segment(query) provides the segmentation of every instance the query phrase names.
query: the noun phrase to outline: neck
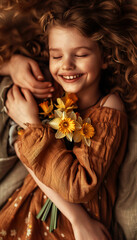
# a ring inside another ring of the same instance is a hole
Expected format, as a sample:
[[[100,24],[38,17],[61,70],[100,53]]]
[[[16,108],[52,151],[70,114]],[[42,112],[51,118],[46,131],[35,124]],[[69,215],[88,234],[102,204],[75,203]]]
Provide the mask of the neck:
[[[87,91],[86,94],[77,94],[79,100],[78,101],[78,105],[79,109],[83,111],[83,110],[87,110],[86,109],[95,105],[100,97],[101,97],[101,93],[99,90],[95,91],[91,93],[90,91],[89,95]]]

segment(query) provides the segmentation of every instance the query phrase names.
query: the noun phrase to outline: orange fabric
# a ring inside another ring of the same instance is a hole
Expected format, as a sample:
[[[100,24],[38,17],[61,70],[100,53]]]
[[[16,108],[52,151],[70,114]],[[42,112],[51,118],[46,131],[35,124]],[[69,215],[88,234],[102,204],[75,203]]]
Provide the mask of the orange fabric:
[[[88,110],[88,113],[85,113],[85,117],[90,117],[94,128],[95,128],[95,134],[92,140],[90,148],[80,143],[78,144],[74,144],[73,150],[67,150],[64,139],[58,140],[54,138],[55,132],[51,128],[38,125],[31,125],[25,130],[25,134],[20,137],[20,146],[21,160],[34,171],[37,177],[45,184],[59,193],[62,197],[71,202],[81,203],[91,216],[99,220],[109,228],[111,220],[112,210],[115,200],[116,194],[117,176],[120,165],[123,159],[126,147],[128,127],[127,118],[125,113],[106,107],[95,106]],[[64,239],[74,239],[71,226],[66,218],[60,213],[58,221],[58,229],[51,234],[47,231],[49,224],[49,220],[45,223],[35,219],[35,217],[44,203],[43,194],[37,186],[36,188],[34,181],[28,175],[22,188],[12,196],[12,202],[9,202],[1,212],[0,217],[1,226],[0,233],[3,228],[9,235],[11,229],[14,228],[21,239],[28,239],[23,236],[28,233],[27,226],[23,219],[28,216],[28,212],[31,214],[30,221],[31,229],[29,239],[43,239],[41,234],[45,233],[46,239],[62,239],[61,233]],[[14,206],[15,200],[19,198],[19,196],[23,197],[23,200],[19,202],[17,207]],[[18,230],[18,224],[20,223],[23,230]],[[14,214],[14,221],[10,219]],[[32,232],[36,233],[34,236]]]

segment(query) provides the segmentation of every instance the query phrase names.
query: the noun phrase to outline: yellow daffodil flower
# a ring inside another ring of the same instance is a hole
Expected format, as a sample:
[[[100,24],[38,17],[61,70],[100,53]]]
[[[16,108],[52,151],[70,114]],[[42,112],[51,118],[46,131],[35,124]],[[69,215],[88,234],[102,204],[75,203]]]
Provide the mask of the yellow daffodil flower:
[[[57,101],[58,105],[55,104],[55,105],[60,111],[64,111],[64,110],[68,111],[73,109],[78,107],[74,104],[76,103],[78,99],[76,95],[72,93],[66,93],[64,97],[60,98],[57,98]]]
[[[52,114],[51,115],[53,114],[51,113],[53,109],[54,105],[53,107],[53,103],[51,99],[51,103],[50,106],[48,101],[47,101],[39,104],[39,105],[43,110],[45,112],[39,114],[43,114],[45,116]]]
[[[95,134],[95,130],[93,126],[92,127],[90,118],[88,118],[84,120],[82,120],[82,119],[79,115],[78,117],[78,123],[79,123],[81,127],[76,129],[74,133],[73,138],[74,142],[78,142],[82,141],[88,146],[92,145],[91,144],[91,139],[94,135]]]
[[[49,124],[52,128],[57,130],[56,135],[55,133],[55,137],[58,139],[62,139],[61,138],[65,137],[70,141],[72,141],[73,137],[73,133],[75,130],[77,124],[76,121],[76,116],[74,112],[73,111],[68,113],[67,114],[64,110],[64,112],[61,112],[60,110],[55,110],[55,118],[49,122]]]

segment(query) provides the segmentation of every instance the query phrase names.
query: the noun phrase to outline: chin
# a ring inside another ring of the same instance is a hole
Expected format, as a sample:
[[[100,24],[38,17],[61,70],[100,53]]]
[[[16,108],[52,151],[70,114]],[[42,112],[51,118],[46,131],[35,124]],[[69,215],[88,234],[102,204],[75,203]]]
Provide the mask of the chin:
[[[81,89],[77,89],[72,87],[68,88],[70,87],[65,87],[63,88],[65,92],[73,93],[77,94],[80,90]]]
[[[64,89],[65,92],[73,93],[77,94],[79,92],[71,89],[65,89],[67,90]]]

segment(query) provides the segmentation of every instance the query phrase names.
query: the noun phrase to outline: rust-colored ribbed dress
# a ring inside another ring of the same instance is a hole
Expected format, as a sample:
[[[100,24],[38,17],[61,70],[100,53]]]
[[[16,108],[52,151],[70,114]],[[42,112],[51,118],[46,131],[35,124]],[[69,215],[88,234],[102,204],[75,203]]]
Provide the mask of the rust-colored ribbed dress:
[[[112,208],[116,197],[117,181],[117,176],[120,165],[123,159],[126,147],[128,127],[127,118],[126,114],[117,110],[101,106],[99,104],[89,109],[85,113],[84,117],[90,117],[92,124],[95,129],[95,134],[91,142],[91,146],[88,147],[81,143],[74,145],[72,150],[67,150],[64,139],[59,140],[55,139],[55,133],[53,129],[39,125],[31,125],[25,130],[25,134],[20,138],[20,146],[21,160],[34,171],[37,177],[46,185],[59,193],[62,197],[68,201],[82,204],[91,217],[99,220],[109,228],[112,214]],[[25,180],[23,186],[14,193],[0,213],[0,240],[6,240],[14,239],[19,240],[41,240],[45,239],[50,240],[60,239],[74,240],[72,228],[68,220],[60,212],[58,217],[57,228],[54,232],[49,233],[50,214],[45,223],[36,219],[36,216],[47,199],[29,174]]]

